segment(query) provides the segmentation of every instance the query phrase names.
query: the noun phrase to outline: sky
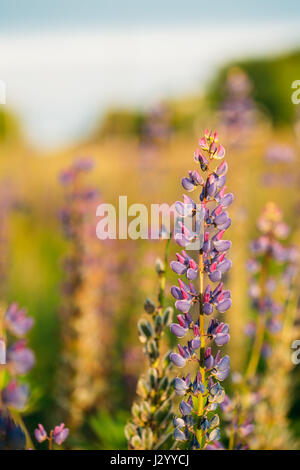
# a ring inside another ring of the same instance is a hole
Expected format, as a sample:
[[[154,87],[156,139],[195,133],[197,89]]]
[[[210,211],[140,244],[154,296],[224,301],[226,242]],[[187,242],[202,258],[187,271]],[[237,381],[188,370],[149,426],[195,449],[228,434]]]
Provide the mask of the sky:
[[[272,20],[288,20],[300,17],[300,4],[298,0],[253,0],[249,2],[238,0],[215,0],[211,2],[200,0],[153,0],[149,1],[137,0],[44,0],[1,0],[0,28],[35,28],[40,29],[44,28],[96,26],[139,25],[156,25],[161,24],[178,25],[195,23],[200,28],[208,22],[237,22],[249,21],[262,22]]]
[[[300,46],[300,1],[258,1],[246,2],[226,1],[204,2],[200,0],[145,1],[127,0],[119,1],[79,0],[0,0],[0,79],[6,83],[6,105],[19,115],[28,137],[37,145],[47,148],[66,145],[83,136],[92,129],[96,118],[102,117],[110,106],[135,106],[146,107],[163,98],[192,93],[202,88],[220,66],[233,59],[279,53]]]

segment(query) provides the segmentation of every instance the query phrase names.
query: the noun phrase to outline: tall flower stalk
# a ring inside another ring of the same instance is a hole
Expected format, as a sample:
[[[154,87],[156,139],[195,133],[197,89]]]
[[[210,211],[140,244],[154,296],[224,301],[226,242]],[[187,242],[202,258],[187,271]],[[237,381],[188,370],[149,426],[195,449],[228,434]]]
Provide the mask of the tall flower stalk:
[[[35,357],[33,351],[26,345],[26,336],[33,325],[33,319],[27,315],[26,309],[19,308],[18,303],[13,303],[7,309],[0,312],[0,330],[1,350],[2,356],[4,351],[3,344],[6,346],[5,357],[1,357],[3,363],[0,366],[0,449],[24,449],[30,441],[30,439],[21,417],[20,413],[24,411],[28,404],[29,392],[29,386],[23,381],[23,376],[29,372],[35,363]]]
[[[109,375],[109,362],[110,358],[107,351],[111,343],[112,328],[110,327],[112,314],[112,306],[107,302],[115,288],[111,274],[114,264],[105,254],[102,243],[96,238],[95,229],[95,214],[99,196],[97,190],[88,186],[85,180],[85,175],[93,168],[93,162],[88,159],[76,159],[68,169],[61,174],[61,181],[65,190],[65,205],[61,213],[61,219],[65,237],[67,241],[67,254],[64,260],[65,276],[63,286],[63,301],[61,306],[62,324],[62,339],[63,343],[62,360],[59,376],[59,398],[61,406],[65,411],[65,419],[68,425],[77,428],[83,423],[84,414],[91,411],[102,403],[108,392],[107,387]]]
[[[255,431],[251,437],[250,444],[253,449],[285,450],[299,449],[299,443],[291,430],[289,416],[292,404],[293,388],[293,383],[291,373],[295,366],[291,360],[290,353],[292,343],[299,338],[299,327],[294,324],[297,311],[297,296],[293,292],[284,313],[284,318],[282,331],[278,335],[276,346],[268,360],[267,369],[262,379],[259,390],[259,399],[254,409]]]
[[[168,239],[166,243],[164,262],[158,259],[156,263],[156,270],[159,280],[159,287],[157,304],[155,305],[151,300],[147,299],[144,306],[145,311],[150,317],[149,321],[143,318],[138,322],[139,339],[144,345],[144,353],[147,358],[149,365],[148,371],[139,378],[137,386],[137,393],[140,397],[140,401],[133,404],[132,409],[132,420],[126,425],[125,432],[128,443],[129,449],[144,449],[148,450],[165,448],[167,442],[172,439],[172,431],[170,423],[172,414],[172,403],[171,398],[173,393],[171,385],[172,381],[169,374],[171,366],[169,358],[170,351],[166,353],[164,357],[161,357],[162,351],[162,340],[166,329],[172,321],[173,311],[171,307],[165,308],[165,296],[166,272],[168,261],[168,254],[170,239]]]
[[[290,279],[294,274],[297,251],[294,247],[284,246],[281,242],[289,235],[289,227],[283,222],[282,212],[278,206],[270,201],[265,207],[257,223],[261,235],[250,246],[253,256],[248,263],[248,268],[252,275],[249,292],[255,317],[255,322],[249,324],[248,329],[250,335],[253,331],[254,338],[245,378],[249,380],[254,378],[257,372],[259,364],[261,358],[269,356],[276,340],[276,336],[282,329],[285,303],[289,295],[290,285]]]
[[[250,293],[256,320],[248,325],[248,332],[254,335],[253,345],[246,374],[246,389],[242,387],[244,395],[243,399],[253,416],[255,427],[250,442],[252,448],[265,449],[292,449],[293,441],[289,428],[288,415],[290,405],[291,387],[289,375],[293,367],[290,355],[290,347],[297,333],[294,327],[295,313],[297,309],[297,297],[295,293],[295,278],[297,274],[298,251],[294,246],[284,245],[282,241],[289,235],[289,228],[283,221],[282,212],[278,206],[269,201],[258,220],[258,228],[262,234],[250,245],[254,257],[248,262],[248,267],[252,274]],[[262,366],[265,374],[259,374]]]
[[[174,435],[176,440],[181,441],[181,447],[196,449],[203,449],[220,438],[219,427],[219,418],[215,411],[226,395],[220,383],[229,375],[229,356],[220,356],[220,351],[213,352],[214,347],[221,347],[229,341],[229,325],[217,319],[211,318],[208,324],[206,320],[216,311],[221,314],[227,311],[231,305],[230,291],[223,288],[222,278],[232,265],[226,255],[231,246],[231,241],[222,238],[232,223],[226,210],[233,200],[233,193],[226,193],[226,174],[229,167],[224,160],[216,166],[216,161],[223,159],[225,154],[224,146],[218,144],[218,134],[206,131],[204,137],[200,139],[199,146],[194,155],[194,159],[200,165],[201,175],[197,170],[189,171],[189,176],[182,179],[182,186],[187,191],[200,190],[200,204],[196,204],[194,200],[187,195],[183,196],[184,202],[177,202],[175,206],[179,217],[175,239],[181,247],[186,248],[193,242],[198,244],[196,261],[184,250],[177,254],[177,260],[171,263],[172,270],[180,276],[185,275],[189,283],[184,282],[180,277],[178,281],[179,286],[173,286],[171,292],[176,300],[175,306],[181,313],[177,316],[178,322],[171,325],[171,331],[179,338],[188,337],[185,345],[178,344],[178,353],[172,353],[170,359],[179,369],[191,362],[196,368],[184,376],[175,378],[175,392],[182,398],[179,407],[181,417],[174,419],[175,430]],[[187,227],[187,222],[192,222],[193,230]],[[212,287],[211,283],[218,283],[216,287]],[[191,311],[193,306],[196,312]]]

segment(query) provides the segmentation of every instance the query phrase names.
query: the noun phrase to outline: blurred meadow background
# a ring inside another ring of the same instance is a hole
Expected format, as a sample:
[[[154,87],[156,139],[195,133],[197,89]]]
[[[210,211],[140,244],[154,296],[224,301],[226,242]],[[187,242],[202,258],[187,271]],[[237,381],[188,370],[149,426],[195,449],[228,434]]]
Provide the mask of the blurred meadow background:
[[[231,331],[231,371],[242,373],[249,353],[249,340],[244,331],[252,316],[248,292],[249,277],[246,268],[250,241],[257,236],[256,221],[267,201],[274,201],[282,209],[285,222],[291,227],[289,241],[299,247],[300,181],[299,158],[300,134],[300,105],[291,103],[292,83],[300,77],[300,5],[297,1],[240,3],[215,1],[211,6],[201,1],[136,2],[74,1],[4,1],[0,8],[0,78],[6,85],[6,103],[0,105],[0,253],[1,301],[4,309],[15,301],[35,319],[27,341],[35,356],[35,366],[20,380],[30,385],[29,403],[22,415],[30,436],[40,421],[49,429],[62,420],[71,428],[66,448],[109,449],[127,449],[124,430],[135,395],[137,378],[146,365],[136,327],[146,297],[156,298],[157,278],[154,267],[156,258],[164,256],[164,241],[138,240],[99,241],[96,237],[96,206],[102,202],[118,205],[119,195],[128,195],[128,203],[172,203],[182,197],[181,180],[191,166],[193,153],[206,127],[218,130],[230,168],[227,186],[236,196],[230,214],[234,223],[230,230],[232,267],[227,281],[232,293],[233,305],[228,314]],[[98,190],[93,200],[83,203],[87,221],[82,233],[70,234],[64,210],[69,209],[70,195],[61,175],[77,157],[92,159],[94,166],[79,183],[87,190]],[[287,373],[291,379],[287,412],[288,426],[296,443],[300,438],[300,366],[291,366]],[[85,250],[86,270],[81,283],[75,276],[76,250]],[[174,304],[168,290],[176,276],[169,270],[167,274],[167,304]],[[176,245],[171,241],[170,259],[175,259]],[[283,354],[290,358],[291,350],[288,344]],[[171,345],[175,342],[167,334],[167,340]]]

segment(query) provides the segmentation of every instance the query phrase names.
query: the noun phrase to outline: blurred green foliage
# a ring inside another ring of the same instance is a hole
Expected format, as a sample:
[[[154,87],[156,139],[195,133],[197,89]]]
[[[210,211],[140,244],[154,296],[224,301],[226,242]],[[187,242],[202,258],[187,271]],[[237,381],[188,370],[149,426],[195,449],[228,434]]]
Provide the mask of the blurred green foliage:
[[[208,87],[208,101],[216,110],[224,98],[226,92],[225,87],[226,78],[229,70],[233,67],[239,67],[245,71],[252,82],[253,88],[253,98],[269,115],[275,125],[282,124],[290,124],[295,117],[296,107],[291,100],[291,95],[294,90],[290,87],[294,81],[300,78],[300,51],[296,51],[291,53],[279,56],[268,58],[252,59],[239,61],[228,64],[222,68]]]
[[[26,307],[30,316],[34,317],[35,323],[29,336],[29,343],[36,355],[36,363],[29,375],[28,379],[31,385],[32,394],[31,407],[28,411],[31,417],[26,418],[36,424],[36,410],[40,421],[52,423],[50,412],[56,403],[54,393],[57,366],[60,355],[60,324],[58,316],[58,310],[60,295],[60,285],[62,273],[60,268],[61,254],[63,250],[62,240],[52,224],[40,224],[34,213],[16,213],[12,218],[11,241],[13,248],[10,254],[10,267],[8,271],[7,287],[5,299],[9,303],[17,300],[20,306]]]
[[[5,110],[0,108],[0,143],[9,141],[13,141],[15,142],[20,139],[21,135],[21,128],[18,119],[13,112],[6,109]]]
[[[105,409],[99,411],[97,415],[91,417],[90,422],[91,427],[97,438],[97,441],[93,447],[95,449],[105,449],[103,450],[116,449],[121,450],[127,448],[127,443],[124,432],[124,428],[126,423],[129,418],[129,414],[123,411],[117,411],[114,415],[110,415]]]
[[[215,78],[208,85],[203,97],[200,93],[194,95],[174,100],[170,100],[166,103],[170,112],[170,123],[174,131],[178,132],[187,131],[191,132],[196,121],[203,112],[206,103],[214,109],[218,109],[225,96],[225,85],[228,72],[232,67],[239,67],[247,73],[253,85],[253,98],[261,108],[271,119],[275,125],[288,124],[292,123],[295,117],[296,105],[292,103],[291,96],[294,90],[291,86],[294,81],[300,78],[300,51],[269,58],[251,59],[233,62],[226,65],[217,73]],[[139,136],[146,120],[148,110],[130,109],[115,109],[108,112],[96,127],[95,137],[100,138],[114,135],[125,136]]]
[[[96,131],[94,137],[97,139],[114,135],[121,135],[129,137],[132,136],[139,135],[143,122],[143,113],[137,110],[129,109],[113,109],[108,111],[104,118],[100,123],[96,125]]]

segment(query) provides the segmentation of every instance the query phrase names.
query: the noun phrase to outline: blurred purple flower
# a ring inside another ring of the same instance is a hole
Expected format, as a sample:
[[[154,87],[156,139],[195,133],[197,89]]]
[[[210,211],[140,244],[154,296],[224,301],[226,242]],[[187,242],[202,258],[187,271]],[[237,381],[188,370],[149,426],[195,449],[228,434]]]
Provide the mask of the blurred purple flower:
[[[16,342],[7,349],[7,361],[14,374],[25,374],[30,371],[33,366],[35,362],[35,357],[33,352],[30,348],[26,347],[26,340],[23,339]]]
[[[29,395],[29,387],[25,384],[19,385],[16,380],[11,380],[11,382],[3,389],[2,394],[2,400],[4,404],[8,406],[16,409],[21,410],[25,408]]]
[[[27,316],[27,312],[23,307],[21,310],[16,302],[11,304],[5,313],[4,320],[4,325],[10,332],[16,336],[21,337],[25,335],[32,327],[34,322],[33,318]]]
[[[67,438],[69,434],[69,429],[67,428],[65,428],[65,424],[63,423],[59,424],[61,425],[55,427],[53,431],[53,438],[55,442],[57,445],[61,445]]]
[[[47,434],[43,426],[44,425],[38,424],[38,428],[35,429],[34,432],[35,437],[38,442],[40,443],[46,440],[47,438]]]

